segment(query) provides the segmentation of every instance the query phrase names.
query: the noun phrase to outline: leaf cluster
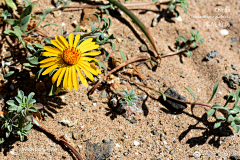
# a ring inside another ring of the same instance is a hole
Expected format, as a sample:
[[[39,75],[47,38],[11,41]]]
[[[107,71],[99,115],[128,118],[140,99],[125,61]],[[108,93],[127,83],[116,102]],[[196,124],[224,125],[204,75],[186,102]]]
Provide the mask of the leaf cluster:
[[[33,122],[34,123],[38,124],[38,122],[34,119],[32,114],[33,112],[37,112],[38,110],[43,108],[43,105],[38,103],[34,103],[37,101],[32,97],[36,94],[32,92],[27,96],[24,96],[24,92],[20,90],[15,98],[15,100],[9,100],[8,99],[7,104],[11,106],[8,109],[8,113],[3,115],[5,116],[4,117],[0,117],[0,121],[4,122],[1,128],[2,130],[7,128],[6,134],[6,138],[10,137],[10,133],[11,133],[16,136],[19,136],[21,141],[25,140],[24,139],[24,136],[27,136],[33,126]],[[3,143],[4,139],[2,138],[1,137],[0,142]]]
[[[135,97],[135,94],[134,94],[132,89],[131,88],[128,94],[127,90],[118,91],[118,90],[115,91],[123,96],[122,99],[119,100],[119,103],[123,103],[126,102],[128,106],[132,106],[132,102],[136,101],[134,102],[138,101],[138,98]]]
[[[187,12],[187,7],[189,7],[189,5],[187,1],[188,0],[171,0],[169,3],[169,9],[170,11],[173,10],[175,14],[176,18],[177,17],[179,16],[179,12],[177,10],[177,6],[179,6],[183,9],[186,14]]]

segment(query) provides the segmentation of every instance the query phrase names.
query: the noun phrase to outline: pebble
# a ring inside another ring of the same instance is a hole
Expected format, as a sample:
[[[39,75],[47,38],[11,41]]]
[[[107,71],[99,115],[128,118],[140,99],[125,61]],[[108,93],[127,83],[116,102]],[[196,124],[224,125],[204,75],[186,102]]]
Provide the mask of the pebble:
[[[122,42],[122,39],[121,38],[117,38],[117,42],[120,43]]]
[[[150,132],[154,135],[156,135],[158,133],[158,129],[155,129]]]
[[[94,97],[93,95],[89,95],[88,97],[91,101],[92,99],[93,101]]]
[[[177,19],[175,20],[179,21],[183,21],[181,17],[182,16],[179,16],[175,18]]]
[[[62,24],[62,26],[65,26],[66,25],[63,21]]]
[[[65,126],[71,127],[77,124],[77,121],[76,121],[73,123],[67,120],[64,120],[64,119],[57,122]]]
[[[72,132],[72,135],[73,139],[78,140],[80,139],[80,135],[76,132]]]
[[[183,73],[180,77],[185,78],[187,76]]]
[[[85,102],[81,102],[81,106],[85,106],[86,103]]]
[[[136,146],[138,146],[140,143],[138,141],[134,140],[133,144]]]
[[[234,64],[231,64],[231,66],[233,70],[237,70],[237,69]]]
[[[14,90],[14,85],[12,83],[10,86],[11,91],[12,90]]]
[[[233,43],[238,41],[237,37],[232,37],[231,40],[231,42],[229,43]]]
[[[117,143],[114,145],[117,147],[122,147]]]
[[[217,51],[216,50],[212,50],[209,54],[208,52],[208,55],[204,58],[209,61],[213,59],[214,57],[215,59],[217,55]]]
[[[230,88],[237,89],[239,87],[240,83],[240,75],[236,74],[226,74],[223,78],[228,84]]]
[[[100,94],[99,96],[102,98],[108,98],[109,96],[109,95],[106,90],[105,88]]]
[[[220,29],[220,34],[224,36],[224,35],[228,35],[229,34],[228,30],[224,29],[222,29],[221,31]]]
[[[140,48],[140,51],[143,52],[147,52],[148,50],[147,46],[144,44],[142,44]]]
[[[13,149],[11,151],[10,149],[10,154],[14,155],[18,155],[17,154]]]
[[[60,7],[61,3],[60,1],[57,1],[55,5],[56,8]]]
[[[157,15],[157,16],[153,18],[152,23],[152,27],[155,27],[157,25],[159,17],[161,16],[159,15]]]
[[[194,157],[196,158],[200,158],[201,157],[201,153],[199,151],[195,151],[193,154]]]
[[[74,26],[77,26],[78,24],[77,20],[74,20],[73,23]]]
[[[97,104],[98,103],[93,103],[93,106],[96,106]]]

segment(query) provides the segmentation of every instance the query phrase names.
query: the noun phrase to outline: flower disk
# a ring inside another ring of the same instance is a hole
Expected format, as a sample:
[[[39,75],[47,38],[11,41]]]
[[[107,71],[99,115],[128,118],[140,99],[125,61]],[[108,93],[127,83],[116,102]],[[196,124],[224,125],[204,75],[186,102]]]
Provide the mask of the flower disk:
[[[95,56],[100,54],[101,52],[99,51],[87,52],[96,49],[100,46],[94,43],[96,42],[92,42],[92,38],[85,40],[79,45],[77,46],[80,39],[80,35],[76,35],[73,43],[74,36],[71,32],[69,35],[69,44],[66,39],[60,35],[55,37],[55,40],[51,40],[51,42],[56,48],[48,46],[44,46],[45,52],[41,55],[49,57],[39,62],[41,68],[48,68],[41,75],[45,75],[49,73],[55,69],[57,69],[52,78],[53,85],[57,80],[57,88],[61,83],[63,79],[63,88],[65,89],[69,88],[70,91],[72,91],[74,85],[75,90],[78,90],[78,82],[77,73],[82,83],[85,87],[89,87],[87,81],[83,73],[84,72],[89,79],[93,81],[94,79],[93,75],[101,74],[101,71],[93,64],[89,62],[93,60],[98,61],[97,59],[89,57],[87,56]]]

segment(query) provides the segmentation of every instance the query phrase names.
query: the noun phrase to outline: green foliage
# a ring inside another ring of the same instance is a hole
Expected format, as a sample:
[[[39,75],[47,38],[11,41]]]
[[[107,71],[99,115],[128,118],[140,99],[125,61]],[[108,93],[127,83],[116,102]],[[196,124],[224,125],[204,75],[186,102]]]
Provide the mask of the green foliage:
[[[194,92],[189,88],[185,87],[186,91],[187,89],[191,95],[192,95],[194,99],[194,104],[196,102],[196,98]]]
[[[192,48],[195,48],[197,46],[196,42],[199,42],[201,45],[204,41],[204,39],[200,37],[202,36],[199,35],[199,31],[197,30],[196,29],[195,34],[191,29],[190,32],[192,35],[193,36],[189,39],[192,45]]]
[[[177,10],[177,6],[179,6],[183,9],[186,14],[187,12],[187,7],[189,7],[189,5],[187,1],[188,0],[171,0],[169,3],[169,9],[170,11],[173,10],[175,14],[176,18],[177,17],[179,16],[179,12]]]
[[[2,130],[7,128],[6,134],[6,138],[8,138],[9,137],[11,133],[17,136],[19,136],[21,141],[25,140],[24,139],[24,136],[27,136],[33,126],[33,117],[32,113],[38,111],[38,110],[43,108],[43,105],[38,103],[34,103],[37,101],[34,99],[32,99],[35,94],[36,93],[31,92],[28,96],[24,96],[24,92],[20,90],[15,98],[15,100],[8,100],[7,103],[10,107],[8,109],[8,113],[3,115],[5,116],[4,117],[0,117],[0,121],[4,122],[1,128]],[[1,143],[5,140],[1,139],[0,141]]]
[[[236,93],[231,92],[228,97],[224,106],[222,106],[218,104],[213,105],[209,111],[208,110],[208,115],[209,117],[213,115],[216,111],[216,110],[220,110],[223,114],[223,117],[222,115],[218,115],[217,117],[217,121],[215,123],[214,128],[216,128],[220,127],[222,122],[227,122],[232,125],[230,126],[233,127],[236,133],[237,132],[238,134],[240,127],[240,106],[237,106],[240,95],[240,90],[237,90]],[[225,107],[234,97],[235,103],[234,102],[233,107],[230,109],[225,108]],[[216,88],[217,85],[214,86],[214,90],[215,92]]]
[[[14,0],[3,0],[3,4],[5,1],[6,4],[14,10],[18,9],[17,8],[16,4],[12,1]]]
[[[1,12],[1,17],[5,19],[4,20],[8,19],[6,18],[12,15],[10,13],[9,14],[7,10]]]
[[[126,102],[128,106],[132,106],[132,102],[134,101],[138,101],[138,98],[135,97],[135,94],[134,94],[132,89],[131,88],[128,94],[127,90],[124,90],[120,91],[116,90],[117,93],[121,94],[123,98],[119,100],[119,103],[123,103]]]
[[[119,51],[121,55],[123,62],[127,61],[126,60],[126,57],[124,53],[125,52],[122,52],[119,48]],[[122,68],[125,69],[125,67]]]

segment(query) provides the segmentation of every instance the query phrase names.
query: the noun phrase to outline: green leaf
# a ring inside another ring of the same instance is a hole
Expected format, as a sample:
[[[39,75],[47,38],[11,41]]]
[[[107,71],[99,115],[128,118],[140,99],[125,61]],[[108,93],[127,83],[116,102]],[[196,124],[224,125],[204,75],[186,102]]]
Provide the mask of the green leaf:
[[[233,91],[232,93],[231,91],[230,93],[224,106],[224,107],[233,99],[234,95]]]
[[[192,46],[194,49],[197,45],[196,42],[193,42]]]
[[[119,51],[121,55],[123,62],[127,61],[126,60],[126,57],[124,53],[119,49]],[[125,67],[122,68],[125,69]]]
[[[16,105],[14,100],[8,100],[6,103],[11,106],[15,106]]]
[[[213,88],[213,92],[211,97],[209,101],[207,102],[210,103],[216,93],[219,86],[219,83],[216,83]]]
[[[213,129],[214,128],[215,129],[221,126],[221,123],[224,121],[219,121],[215,122]]]
[[[62,7],[64,8],[68,7],[71,2],[71,0],[70,0]]]
[[[216,104],[214,105],[210,108],[215,109],[222,109],[228,111],[228,109],[220,105]]]
[[[227,121],[230,122],[234,121],[234,117],[231,115],[229,115]]]
[[[215,109],[210,109],[208,112],[208,117],[210,117],[215,113]]]
[[[39,63],[39,58],[37,57],[33,58],[30,60],[30,63],[34,65],[38,65]]]
[[[56,93],[57,89],[57,85],[56,87],[57,83],[57,80],[52,86],[50,92],[49,91],[49,96],[52,96]]]
[[[90,19],[88,19],[91,25],[91,32],[94,32],[97,28],[94,24]]]
[[[11,106],[7,109],[10,111],[12,111],[17,110],[18,106],[16,105],[12,105],[14,106]]]
[[[24,95],[24,92],[21,90],[19,90],[18,93],[18,97],[21,99],[23,99]]]
[[[234,109],[238,110],[240,113],[240,106],[235,106]]]
[[[40,126],[40,124],[38,123],[39,122],[34,119],[33,120],[34,121],[32,122],[38,126]]]
[[[228,112],[231,114],[236,114],[240,112],[236,109],[232,109]]]
[[[164,101],[166,101],[166,97],[165,94],[164,94],[161,92],[156,90],[152,90],[154,91],[161,94],[163,98]]]
[[[188,40],[193,41],[194,39],[194,37],[192,37]]]
[[[17,7],[13,1],[14,0],[5,0],[6,4],[14,10],[17,10]]]
[[[28,111],[35,112],[37,112],[36,108],[32,106],[33,107],[28,108]]]
[[[223,120],[227,119],[226,118],[220,115],[219,116],[218,114],[217,119]]]
[[[18,106],[17,111],[18,114],[23,108],[24,107]]]
[[[94,60],[95,64],[96,62],[99,67],[99,69],[104,68],[106,70],[107,70],[106,66],[101,62],[99,61],[95,61]],[[94,61],[89,61],[92,62]]]
[[[175,9],[175,4],[172,3],[169,7],[169,9],[170,11],[174,9]]]
[[[29,67],[34,67],[36,66],[29,64],[31,63],[23,63],[24,66]]]
[[[21,31],[19,26],[15,26],[14,29],[14,31],[10,30],[6,30],[5,29],[4,34],[14,35],[17,36],[18,40],[21,42],[24,47],[25,48],[26,48],[25,43],[26,42],[23,42],[21,35]]]
[[[37,110],[42,109],[44,108],[42,104],[38,103],[36,104],[35,104],[31,107],[33,107]]]
[[[112,49],[113,51],[116,47],[116,44],[114,42],[110,42]]]
[[[186,91],[187,89],[193,97],[194,99],[194,104],[196,102],[196,98],[193,92],[190,88],[186,87],[185,86]]]
[[[28,105],[30,105],[30,103],[29,103],[32,99],[35,94],[36,93],[32,92],[28,95]]]
[[[179,12],[175,9],[177,8],[174,8],[174,12],[176,17],[179,17]]]
[[[61,33],[63,36],[63,32],[64,32],[61,26],[57,24],[53,23],[48,23],[46,24],[42,27],[50,26],[48,25],[53,25],[57,26],[61,29]]]
[[[11,71],[6,74],[2,76],[5,78],[7,78],[13,74],[14,74],[14,71]]]
[[[234,121],[231,122],[231,127],[234,127],[236,125]]]
[[[81,28],[80,25],[77,25],[74,32],[80,32]]]
[[[51,44],[51,38],[45,38],[43,39],[47,44]]]
[[[29,5],[22,13],[20,16],[19,20],[20,24],[21,22],[25,17],[30,15],[32,11],[32,7],[33,9],[32,5]]]
[[[106,9],[111,7],[111,5],[103,5],[105,6],[101,6],[98,8],[102,9]]]
[[[109,15],[110,15],[109,11],[107,10],[109,9],[105,9],[106,14]]]
[[[8,23],[12,26],[14,26],[19,22],[15,19],[5,19],[7,20],[3,20]]]
[[[12,130],[12,125],[10,123],[7,127],[8,131],[11,132]]]
[[[184,5],[182,2],[181,7],[184,11],[186,13],[187,13],[187,9]]]
[[[180,40],[181,38],[185,44],[187,42],[185,37],[184,36],[180,36]]]
[[[20,135],[20,140],[23,141],[24,141],[24,135],[20,134],[19,137]]]
[[[112,5],[116,6],[120,9],[132,19],[135,24],[139,26],[139,27],[143,32],[146,36],[152,45],[157,54],[158,54],[158,51],[153,38],[148,30],[145,26],[133,13],[120,3],[118,1],[114,0],[108,0]]]
[[[29,15],[25,17],[21,20],[21,21],[19,25],[21,30],[23,33],[27,30],[28,24],[30,20],[31,16]]]
[[[0,143],[1,145],[4,141],[4,138],[0,138]]]
[[[11,132],[7,131],[6,134],[6,138],[8,138],[9,137]]]
[[[42,45],[38,43],[32,43],[36,46],[35,47],[43,49],[43,45]]]
[[[235,132],[238,133],[240,129],[240,126],[235,125],[234,128]]]
[[[108,60],[110,55],[108,51],[107,53],[107,50],[103,48],[102,47],[103,51],[104,49],[105,55],[104,61],[107,61]]]
[[[197,34],[199,34],[199,31],[197,30],[194,32]]]
[[[191,56],[192,58],[192,51],[190,51],[187,49],[189,59]]]

